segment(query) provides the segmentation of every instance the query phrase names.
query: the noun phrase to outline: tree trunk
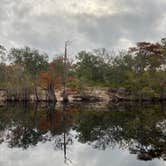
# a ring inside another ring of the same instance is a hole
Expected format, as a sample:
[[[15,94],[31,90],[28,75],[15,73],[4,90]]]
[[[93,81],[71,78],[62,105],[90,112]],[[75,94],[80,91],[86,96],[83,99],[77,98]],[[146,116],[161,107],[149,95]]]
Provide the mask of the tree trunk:
[[[35,87],[34,91],[35,90],[36,101],[39,102],[39,99],[36,86]]]
[[[57,100],[55,94],[54,88],[54,84],[52,83],[50,83],[48,89],[48,101],[55,103]]]

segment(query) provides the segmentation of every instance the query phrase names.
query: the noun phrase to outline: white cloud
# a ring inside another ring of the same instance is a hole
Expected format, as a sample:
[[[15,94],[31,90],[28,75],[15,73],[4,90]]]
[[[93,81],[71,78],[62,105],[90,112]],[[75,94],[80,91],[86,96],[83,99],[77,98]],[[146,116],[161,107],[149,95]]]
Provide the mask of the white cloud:
[[[81,14],[86,14],[99,15],[97,16],[108,14],[112,14],[116,12],[116,7],[110,2],[112,1],[106,2],[106,0],[103,4],[103,1],[95,0],[83,0],[85,1],[77,0],[65,0],[61,1],[55,0],[48,0],[42,1],[44,0],[32,1],[26,0],[26,3],[33,4],[33,14],[42,15],[40,14],[54,15],[58,13],[61,14],[74,14],[72,15]]]

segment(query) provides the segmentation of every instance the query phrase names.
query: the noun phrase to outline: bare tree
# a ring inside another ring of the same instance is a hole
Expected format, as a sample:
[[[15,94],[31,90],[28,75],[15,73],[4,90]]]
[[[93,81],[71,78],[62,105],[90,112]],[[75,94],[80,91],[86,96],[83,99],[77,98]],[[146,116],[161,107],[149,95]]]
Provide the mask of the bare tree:
[[[72,41],[69,41],[69,40],[65,42],[65,48],[64,61],[64,65],[63,80],[63,84],[64,88],[63,93],[63,100],[64,102],[68,102],[68,95],[66,90],[67,88],[66,83],[67,85],[67,63],[68,59],[67,54],[67,49],[69,45],[70,45]]]

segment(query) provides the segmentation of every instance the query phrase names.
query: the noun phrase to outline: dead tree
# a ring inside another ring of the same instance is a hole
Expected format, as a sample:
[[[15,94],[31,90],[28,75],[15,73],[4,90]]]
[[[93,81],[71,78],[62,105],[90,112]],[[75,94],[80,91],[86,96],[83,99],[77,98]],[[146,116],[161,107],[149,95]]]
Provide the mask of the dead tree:
[[[65,44],[65,49],[64,60],[64,64],[63,79],[63,84],[64,88],[63,93],[63,100],[64,102],[68,102],[67,85],[66,87],[67,81],[67,59],[68,61],[67,56],[67,49],[68,45],[72,42],[70,41],[66,41]]]

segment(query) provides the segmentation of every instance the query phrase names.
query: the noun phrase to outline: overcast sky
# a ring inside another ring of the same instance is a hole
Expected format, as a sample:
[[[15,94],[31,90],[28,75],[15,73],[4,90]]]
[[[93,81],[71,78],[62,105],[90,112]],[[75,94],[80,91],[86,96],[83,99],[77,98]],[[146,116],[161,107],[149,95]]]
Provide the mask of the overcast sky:
[[[159,41],[162,37],[166,37],[166,0],[0,0],[0,44],[9,47],[21,47],[25,45],[42,50],[48,53],[51,57],[55,54],[63,52],[64,42],[67,40],[73,40],[73,42],[69,49],[70,53],[85,49],[103,48],[112,49],[125,48],[132,45],[138,41]]]

